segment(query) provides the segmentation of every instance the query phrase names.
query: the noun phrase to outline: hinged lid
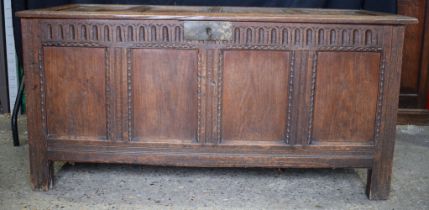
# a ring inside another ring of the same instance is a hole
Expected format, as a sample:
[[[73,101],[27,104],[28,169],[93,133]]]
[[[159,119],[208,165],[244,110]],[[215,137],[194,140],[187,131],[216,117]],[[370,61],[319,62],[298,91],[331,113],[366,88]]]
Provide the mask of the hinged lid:
[[[68,5],[43,9],[29,10],[17,12],[17,16],[25,18],[61,18],[84,19],[166,19],[189,20],[224,20],[247,21],[281,22],[308,23],[346,23],[389,24],[405,24],[418,23],[416,18],[397,15],[359,10],[343,10],[321,9],[274,8],[248,7],[216,7],[194,6],[161,6],[139,5],[106,5],[84,4],[73,4]]]

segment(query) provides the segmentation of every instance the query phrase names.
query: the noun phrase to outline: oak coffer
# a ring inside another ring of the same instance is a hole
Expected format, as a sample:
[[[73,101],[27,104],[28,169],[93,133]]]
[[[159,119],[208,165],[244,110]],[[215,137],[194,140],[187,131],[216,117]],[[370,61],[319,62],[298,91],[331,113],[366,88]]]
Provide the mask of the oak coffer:
[[[405,25],[416,22],[414,18],[363,11],[266,8],[157,6],[130,5],[68,5],[54,8],[18,12],[22,20],[25,71],[28,102],[28,124],[31,180],[34,188],[49,189],[53,179],[52,161],[91,162],[206,167],[368,168],[367,193],[371,199],[387,199],[390,189],[401,67],[402,51]]]

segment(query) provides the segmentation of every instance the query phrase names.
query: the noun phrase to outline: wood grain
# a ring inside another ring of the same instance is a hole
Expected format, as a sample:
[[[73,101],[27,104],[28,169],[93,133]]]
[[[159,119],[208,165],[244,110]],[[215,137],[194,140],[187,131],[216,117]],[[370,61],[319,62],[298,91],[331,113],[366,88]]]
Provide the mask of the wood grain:
[[[316,89],[313,134],[313,138],[317,141],[374,141],[374,127],[375,123],[380,70],[380,53],[350,52],[320,52],[318,56]]]
[[[213,7],[191,6],[163,6],[141,5],[102,5],[80,4],[65,6],[58,8],[39,9],[17,12],[18,17],[56,18],[83,19],[87,18],[96,19],[149,19],[154,20],[177,19],[195,19],[196,16],[199,20],[231,20],[232,17],[235,21],[282,22],[309,23],[313,22],[338,23],[351,23],[392,24],[404,24],[415,23],[415,19],[403,16],[392,15],[390,14],[356,10],[304,9],[264,8],[234,7]]]
[[[38,27],[39,21],[35,20],[22,20],[22,25],[24,58],[24,66],[26,78],[27,115],[27,126],[29,146],[30,179],[33,190],[40,189],[47,191],[53,184],[54,176],[53,161],[47,158],[47,147],[46,128],[43,124],[44,116],[41,100],[42,91],[40,69],[43,68],[39,51],[41,47],[39,39],[40,31]]]
[[[242,8],[176,7],[70,5],[54,8],[22,12],[25,67],[28,98],[28,121],[31,183],[35,189],[48,189],[53,179],[52,161],[65,161],[208,167],[263,167],[332,168],[345,167],[369,169],[367,191],[370,199],[385,199],[389,196],[391,178],[404,29],[403,24],[416,22],[413,18],[361,11],[283,10]],[[217,20],[228,21],[233,30],[231,40],[185,40],[183,22],[188,20],[197,21]]]
[[[197,81],[198,59],[197,52],[193,50],[176,50],[154,49],[137,49],[132,51],[132,70],[133,126],[133,140],[140,141],[147,139],[155,140],[160,139],[196,140],[197,128],[197,98],[198,86]]]
[[[405,28],[404,26],[399,26],[391,29],[391,33],[386,36],[387,40],[384,44],[386,51],[386,56],[388,59],[386,65],[386,69],[391,69],[386,72],[385,79],[382,114],[382,124],[380,129],[380,133],[376,140],[374,160],[373,167],[368,171],[367,194],[370,199],[375,200],[383,200],[388,199],[391,187],[392,173],[394,146],[395,148],[396,125],[398,108],[400,81],[402,58]]]
[[[107,133],[106,101],[105,68],[105,50],[100,48],[66,48],[48,47],[43,49],[44,59],[46,83],[46,95],[47,125],[48,135],[55,136],[66,136],[71,138],[80,137],[92,137],[96,139],[107,139]]]
[[[222,142],[237,140],[243,140],[250,141],[254,140],[267,141],[280,141],[285,138],[287,117],[288,101],[289,59],[289,53],[276,51],[224,51],[223,83]]]

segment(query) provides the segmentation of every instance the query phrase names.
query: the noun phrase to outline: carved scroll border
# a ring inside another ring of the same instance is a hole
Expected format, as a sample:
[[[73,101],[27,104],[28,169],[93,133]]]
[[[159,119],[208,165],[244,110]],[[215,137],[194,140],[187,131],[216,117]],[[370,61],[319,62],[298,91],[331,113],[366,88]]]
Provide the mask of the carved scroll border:
[[[365,25],[362,26],[337,24],[323,26],[315,24],[277,23],[266,23],[262,25],[256,22],[233,22],[233,36],[231,41],[222,41],[221,44],[234,45],[260,45],[275,46],[279,45],[286,46],[293,48],[308,49],[321,46],[351,46],[374,47],[379,46],[382,36],[382,32],[377,26]],[[148,20],[144,21],[135,21],[129,20],[125,22],[121,22],[117,21],[110,23],[94,20],[84,23],[78,22],[71,20],[52,19],[41,21],[41,27],[44,35],[41,41],[74,42],[85,42],[97,44],[124,45],[143,43],[154,43],[158,42],[173,43],[190,43],[184,39],[184,30],[183,21],[177,20],[173,20],[169,21],[165,20],[161,21]]]
[[[284,142],[287,144],[291,143],[290,142],[290,137],[292,121],[292,105],[295,99],[294,98],[294,87],[295,89],[294,79],[296,75],[295,64],[296,54],[295,56],[295,51],[290,51],[290,68],[288,84],[288,98],[287,117],[286,132]]]
[[[133,99],[133,88],[132,90],[133,82],[133,77],[132,54],[132,49],[127,49],[126,55],[127,63],[127,125],[128,141],[132,141],[133,139],[133,127],[134,115],[133,106],[134,108]]]
[[[244,45],[280,45],[303,49],[309,49],[321,46],[350,46],[373,47],[377,47],[380,43],[381,31],[377,26],[345,25],[340,24],[332,25],[324,25],[310,24],[302,25],[294,23],[280,23],[276,24],[260,25],[253,23],[241,23],[235,23],[235,27],[233,29],[233,40],[227,44]]]
[[[105,80],[105,91],[106,97],[105,102],[106,110],[107,126],[106,124],[107,130],[107,140],[111,140],[113,137],[113,129],[112,124],[113,116],[112,107],[113,103],[111,91],[111,84],[110,65],[110,53],[108,48],[104,48],[104,56],[105,64],[104,62]]]
[[[377,143],[380,132],[382,120],[382,110],[384,94],[385,68],[386,62],[386,58],[384,50],[382,47],[351,47],[339,46],[337,47],[333,46],[328,47],[320,47],[313,51],[313,60],[311,72],[312,78],[311,85],[310,106],[308,124],[308,129],[307,144],[312,144],[313,140],[312,136],[313,132],[313,127],[314,113],[316,86],[317,73],[318,53],[321,52],[375,52],[380,53],[381,59],[379,70],[379,76],[380,80],[378,86],[378,92],[376,108],[376,115],[374,135],[374,139],[375,143]]]
[[[42,127],[44,134],[45,138],[49,137],[48,136],[47,125],[46,106],[46,91],[45,93],[46,88],[45,77],[44,58],[44,52],[43,47],[42,47],[38,49],[38,61],[39,75],[40,95],[40,100],[42,123]]]

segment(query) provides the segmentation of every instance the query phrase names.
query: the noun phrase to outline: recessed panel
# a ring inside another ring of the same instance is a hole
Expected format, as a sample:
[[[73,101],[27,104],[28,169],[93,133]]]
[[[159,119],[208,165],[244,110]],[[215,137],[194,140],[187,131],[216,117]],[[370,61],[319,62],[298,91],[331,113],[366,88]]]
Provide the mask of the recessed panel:
[[[143,141],[174,140],[187,140],[191,141],[196,139],[197,129],[197,125],[198,101],[197,97],[198,91],[198,80],[197,76],[198,64],[198,52],[193,50],[153,49],[137,49],[132,51],[132,61],[133,121],[133,139]]]
[[[106,110],[105,63],[105,49],[97,48],[57,47],[46,47],[44,50],[44,59],[46,90],[47,129],[50,136],[60,137],[63,136],[72,138],[76,137],[97,138],[106,138]]]
[[[380,63],[380,53],[364,52],[320,52],[318,56],[314,114],[313,139],[318,141],[349,142],[365,142],[373,140],[376,115],[377,102],[379,87]]]
[[[281,51],[246,51],[233,50],[224,52],[222,113],[222,141],[225,142],[237,140],[242,141],[280,141],[284,139],[286,128],[288,100],[289,60],[289,52]]]

